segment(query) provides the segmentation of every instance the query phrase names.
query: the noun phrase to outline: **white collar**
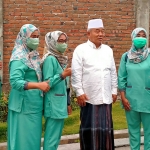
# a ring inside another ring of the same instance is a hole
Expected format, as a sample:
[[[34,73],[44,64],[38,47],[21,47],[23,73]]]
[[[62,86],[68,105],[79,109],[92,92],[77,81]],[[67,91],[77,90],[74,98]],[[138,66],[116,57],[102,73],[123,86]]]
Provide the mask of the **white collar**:
[[[102,44],[97,48],[96,47],[96,45],[89,40],[88,39],[87,43],[89,46],[95,49],[99,49],[101,48]]]

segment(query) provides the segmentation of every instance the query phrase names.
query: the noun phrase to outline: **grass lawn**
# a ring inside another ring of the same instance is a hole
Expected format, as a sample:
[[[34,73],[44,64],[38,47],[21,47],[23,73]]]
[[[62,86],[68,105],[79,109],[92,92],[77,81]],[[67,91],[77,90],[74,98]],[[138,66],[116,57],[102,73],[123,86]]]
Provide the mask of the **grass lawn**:
[[[80,122],[79,119],[80,111],[79,109],[74,111],[73,110],[72,115],[69,116],[69,118],[65,119],[65,123],[63,131],[63,135],[76,134],[79,132],[79,126]],[[120,103],[121,102],[115,102],[117,103],[113,104],[112,113],[113,111],[113,117],[114,129],[117,130],[122,129],[126,129],[127,127],[126,120],[124,112],[125,111],[121,108]],[[2,142],[6,141],[6,134],[7,130],[6,123],[0,123],[0,142]],[[44,117],[43,120],[43,130],[42,137],[44,134]]]
[[[113,104],[112,111],[113,120],[114,130],[127,129],[127,124],[125,114],[124,109],[121,108],[120,102],[115,102],[117,103]]]

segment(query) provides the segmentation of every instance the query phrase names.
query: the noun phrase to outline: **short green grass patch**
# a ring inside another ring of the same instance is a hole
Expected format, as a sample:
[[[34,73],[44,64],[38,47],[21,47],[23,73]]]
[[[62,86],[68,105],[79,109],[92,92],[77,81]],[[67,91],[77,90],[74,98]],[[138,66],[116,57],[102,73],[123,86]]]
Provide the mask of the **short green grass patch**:
[[[124,109],[122,109],[120,102],[117,101],[114,105],[113,103],[112,110],[113,122],[114,130],[127,129],[127,124],[126,120],[125,113]]]

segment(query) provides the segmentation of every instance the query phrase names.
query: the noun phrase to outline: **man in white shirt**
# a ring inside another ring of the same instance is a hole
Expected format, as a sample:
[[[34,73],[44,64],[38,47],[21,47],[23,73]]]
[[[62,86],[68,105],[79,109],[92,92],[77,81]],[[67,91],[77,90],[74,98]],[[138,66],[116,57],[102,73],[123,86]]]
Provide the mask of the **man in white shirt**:
[[[77,46],[73,54],[72,65],[72,86],[76,94],[78,103],[81,107],[81,111],[80,118],[81,122],[80,129],[80,144],[81,150],[114,150],[114,142],[113,127],[111,109],[112,111],[112,102],[114,103],[117,98],[117,77],[115,64],[113,56],[113,52],[110,47],[102,43],[105,35],[103,23],[101,19],[93,19],[88,22],[88,42],[84,43]]]

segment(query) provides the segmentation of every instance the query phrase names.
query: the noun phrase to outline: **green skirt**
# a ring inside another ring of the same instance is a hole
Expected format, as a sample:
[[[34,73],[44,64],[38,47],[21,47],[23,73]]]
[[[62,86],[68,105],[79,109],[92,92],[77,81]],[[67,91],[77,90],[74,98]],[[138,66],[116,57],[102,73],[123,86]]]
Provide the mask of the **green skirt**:
[[[10,110],[8,112],[8,136],[7,149],[10,150],[40,150],[41,144],[42,124],[42,112],[30,114],[23,114],[22,112],[20,113]]]

